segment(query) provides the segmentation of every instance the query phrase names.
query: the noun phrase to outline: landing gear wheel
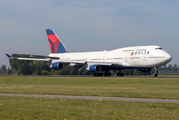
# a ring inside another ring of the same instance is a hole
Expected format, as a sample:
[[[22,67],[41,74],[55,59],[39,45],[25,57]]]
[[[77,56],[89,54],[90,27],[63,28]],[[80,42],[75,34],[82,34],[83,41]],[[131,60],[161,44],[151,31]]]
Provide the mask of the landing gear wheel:
[[[121,73],[121,76],[124,77],[124,73]]]
[[[118,73],[115,75],[122,77],[124,77],[124,73]]]
[[[104,76],[109,77],[107,76],[111,76],[111,73],[110,72],[106,72],[105,71]]]
[[[97,72],[93,73],[93,76],[95,77],[98,76],[96,77],[100,76],[103,76],[103,73],[95,73]]]
[[[94,78],[96,75],[96,73],[93,73]]]

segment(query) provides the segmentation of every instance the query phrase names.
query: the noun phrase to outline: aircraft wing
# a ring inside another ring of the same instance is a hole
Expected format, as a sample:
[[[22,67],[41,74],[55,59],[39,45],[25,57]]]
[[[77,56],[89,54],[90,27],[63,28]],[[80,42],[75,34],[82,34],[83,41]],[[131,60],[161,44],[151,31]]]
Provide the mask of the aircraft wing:
[[[51,61],[51,59],[47,59],[33,58],[25,58],[17,57],[13,57],[8,54],[5,55],[10,59],[14,59],[23,60],[28,60],[41,61],[47,61],[45,62]]]
[[[32,56],[43,57],[43,59],[41,58],[27,58],[17,57],[13,57],[8,54],[5,55],[10,59],[26,60],[40,61],[49,62],[51,61],[52,63],[57,62],[70,64],[79,65],[87,65],[85,64],[94,65],[109,66],[123,66],[123,63],[121,62],[104,62],[92,61],[88,61],[72,60],[61,60],[57,57],[53,57],[38,55],[30,55]]]
[[[66,63],[73,64],[73,66],[77,65],[75,66],[82,65],[88,65],[86,64],[90,65],[94,65],[107,66],[114,66],[112,67],[119,66],[123,66],[123,63],[121,62],[105,62],[91,61],[85,61],[71,60],[54,60],[57,62]]]
[[[51,61],[55,62],[70,63],[85,64],[85,61],[81,61],[71,60],[61,60],[57,57],[53,57],[38,55],[33,55],[27,54],[27,55],[39,57],[44,57],[42,58],[27,58],[17,57],[13,57],[8,54],[5,55],[10,59],[26,60],[41,61],[47,61],[45,62]]]

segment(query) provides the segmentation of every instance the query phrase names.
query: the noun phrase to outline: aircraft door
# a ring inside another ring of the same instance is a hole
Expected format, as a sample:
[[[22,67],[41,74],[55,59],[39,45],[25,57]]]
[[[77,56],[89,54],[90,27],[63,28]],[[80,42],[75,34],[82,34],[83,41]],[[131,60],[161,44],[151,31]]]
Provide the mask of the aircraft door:
[[[142,57],[144,57],[143,60],[146,61],[147,61],[147,54],[143,54],[145,55]]]
[[[148,56],[144,55],[144,61],[147,61],[147,57]]]
[[[102,56],[104,57],[102,59],[104,63],[106,60],[106,56]]]
[[[128,57],[123,58],[125,59],[125,62],[128,62]]]

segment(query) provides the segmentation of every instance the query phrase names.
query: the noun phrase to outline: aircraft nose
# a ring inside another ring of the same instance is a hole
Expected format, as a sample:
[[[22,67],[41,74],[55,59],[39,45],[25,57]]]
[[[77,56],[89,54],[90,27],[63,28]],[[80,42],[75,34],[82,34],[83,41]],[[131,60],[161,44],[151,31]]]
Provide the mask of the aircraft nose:
[[[165,57],[167,62],[170,62],[172,60],[172,56],[171,55],[167,53],[167,55]]]

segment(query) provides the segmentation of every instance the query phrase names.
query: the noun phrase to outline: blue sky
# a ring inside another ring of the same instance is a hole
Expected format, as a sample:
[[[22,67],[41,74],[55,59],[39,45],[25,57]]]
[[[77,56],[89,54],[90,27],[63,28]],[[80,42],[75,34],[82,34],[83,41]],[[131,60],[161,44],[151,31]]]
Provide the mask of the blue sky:
[[[0,66],[4,64],[10,67],[8,58],[5,55],[5,53],[14,54],[12,53],[46,55],[50,53],[50,49],[45,30],[47,28],[53,28],[59,37],[63,42],[70,52],[85,51],[110,50],[120,48],[122,47],[146,45],[159,45],[172,55],[173,59],[170,63],[179,65],[179,1],[175,0],[167,1],[169,0],[127,0],[92,0],[88,1],[78,0],[30,0],[0,0],[0,5]]]

